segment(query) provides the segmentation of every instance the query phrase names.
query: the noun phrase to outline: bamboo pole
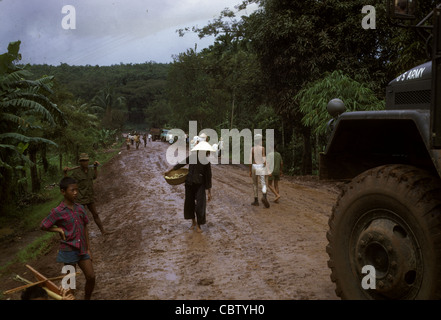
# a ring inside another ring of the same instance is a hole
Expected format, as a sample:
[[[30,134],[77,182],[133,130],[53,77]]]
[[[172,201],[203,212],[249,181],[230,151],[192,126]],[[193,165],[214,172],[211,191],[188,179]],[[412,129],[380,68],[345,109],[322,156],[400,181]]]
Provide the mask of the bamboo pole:
[[[81,168],[81,166],[74,166],[76,167],[68,168],[67,171],[75,170]],[[91,164],[93,165],[88,165],[89,168],[96,167],[100,166],[98,165]]]
[[[76,166],[76,167],[69,168],[65,171],[70,171],[80,168],[80,166]]]
[[[66,277],[66,275],[60,275],[60,276],[49,278],[45,280],[37,281],[38,282],[29,283],[25,285],[12,289],[8,290],[3,292],[3,294],[12,294],[19,291],[26,289],[33,286],[41,284],[48,281],[64,279],[62,278]],[[75,275],[79,275],[80,273],[81,272],[76,272]],[[68,276],[70,277],[73,276],[69,274]]]
[[[43,286],[42,288],[44,289],[51,298],[58,300],[62,300],[62,296],[54,292]],[[32,282],[18,275],[16,275],[15,279],[19,281],[21,281],[28,284],[32,284]]]

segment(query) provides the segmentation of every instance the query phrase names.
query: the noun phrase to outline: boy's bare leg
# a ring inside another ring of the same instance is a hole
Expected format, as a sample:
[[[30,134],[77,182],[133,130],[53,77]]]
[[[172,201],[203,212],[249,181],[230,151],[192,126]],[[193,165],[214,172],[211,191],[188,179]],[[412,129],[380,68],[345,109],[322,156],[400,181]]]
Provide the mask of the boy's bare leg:
[[[278,201],[280,198],[279,185],[279,181],[277,180],[274,181],[274,185],[275,191],[276,191],[278,196],[277,197],[275,200],[275,202],[279,202]]]
[[[105,230],[98,214],[94,203],[89,203],[91,204],[87,204],[87,207],[92,214],[94,220],[96,224],[100,230],[102,234],[110,234],[114,232],[112,231],[107,231]]]
[[[85,291],[84,299],[86,300],[90,300],[94,289],[95,283],[95,275],[92,263],[92,260],[88,259],[86,260],[82,260],[78,262],[78,264],[80,268],[83,272],[86,278]]]
[[[274,180],[269,180],[268,186],[271,191],[273,192],[276,197],[274,201],[274,202],[278,202],[278,201],[280,197],[280,196],[277,191],[277,189],[275,187],[277,183],[276,179],[274,182],[274,188],[272,183],[273,181]]]

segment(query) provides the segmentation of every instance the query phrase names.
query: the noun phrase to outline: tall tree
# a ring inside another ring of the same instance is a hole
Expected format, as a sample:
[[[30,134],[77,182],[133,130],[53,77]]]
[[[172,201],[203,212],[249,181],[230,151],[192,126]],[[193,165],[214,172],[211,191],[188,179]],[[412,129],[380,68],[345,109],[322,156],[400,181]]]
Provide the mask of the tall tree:
[[[339,98],[343,100],[347,111],[374,110],[379,110],[384,109],[384,101],[380,100],[371,89],[347,76],[340,70],[326,73],[324,78],[311,83],[300,91],[295,97],[299,102],[299,109],[303,115],[302,122],[305,126],[311,127],[314,135],[322,136],[326,135],[327,125],[330,117],[327,110],[327,105],[330,100],[335,98]]]
[[[211,36],[215,38],[213,45],[196,54],[195,50],[188,51],[185,57],[181,55],[177,61],[182,65],[186,65],[185,72],[192,70],[197,70],[205,86],[204,93],[205,104],[209,108],[205,112],[205,123],[211,127],[219,129],[226,128],[249,128],[253,129],[256,124],[253,120],[256,110],[263,100],[260,88],[262,87],[260,69],[255,54],[249,50],[249,39],[244,38],[243,20],[236,17],[238,13],[228,9],[224,9],[219,16],[202,28],[195,27],[178,30],[181,36],[190,31],[197,33],[200,38]],[[170,72],[169,81],[174,82],[177,72]],[[190,68],[190,61],[198,63]],[[189,83],[197,91],[198,85],[193,86]],[[171,96],[175,95],[175,91],[171,91]],[[182,67],[182,72],[178,72],[181,76],[184,71]],[[193,60],[189,59],[193,54]],[[195,60],[196,55],[199,60]],[[176,105],[172,101],[172,106]]]
[[[107,86],[98,92],[98,93],[93,99],[94,105],[98,107],[104,111],[102,118],[102,123],[105,129],[115,129],[122,130],[125,120],[124,113],[126,106],[126,98],[123,96],[117,96],[115,92],[114,88]]]

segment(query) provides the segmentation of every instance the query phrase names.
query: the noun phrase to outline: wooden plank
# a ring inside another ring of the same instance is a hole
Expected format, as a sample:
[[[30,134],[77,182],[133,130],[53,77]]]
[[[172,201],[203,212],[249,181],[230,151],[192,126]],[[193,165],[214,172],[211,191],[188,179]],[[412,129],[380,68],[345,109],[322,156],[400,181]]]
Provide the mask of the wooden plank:
[[[46,287],[51,291],[59,295],[61,295],[61,293],[58,286],[36,270],[29,265],[26,265],[26,266],[34,275],[39,281],[46,281],[45,284]]]

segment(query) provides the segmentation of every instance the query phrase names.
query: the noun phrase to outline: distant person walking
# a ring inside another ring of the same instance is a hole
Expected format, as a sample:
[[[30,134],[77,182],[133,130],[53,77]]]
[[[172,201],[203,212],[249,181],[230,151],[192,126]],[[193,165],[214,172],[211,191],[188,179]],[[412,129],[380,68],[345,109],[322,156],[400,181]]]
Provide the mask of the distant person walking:
[[[127,150],[130,150],[131,138],[130,140],[129,136],[127,136],[126,141],[126,146]]]
[[[194,136],[192,140],[190,142],[190,150],[192,150],[196,145],[199,141],[199,137],[198,136]]]
[[[136,149],[138,150],[139,149],[140,141],[140,136],[139,134],[135,134],[134,138],[135,140]]]
[[[220,157],[221,157],[224,146],[224,142],[222,137],[220,137],[218,145],[218,152],[217,156]]]
[[[281,154],[278,152],[277,145],[274,146],[274,151],[267,155],[267,166],[273,170],[269,175],[268,180],[268,186],[270,190],[274,193],[275,197],[274,203],[275,202],[277,203],[280,198],[279,185],[280,178],[283,174],[283,160]],[[274,186],[272,185],[274,181]]]
[[[106,231],[104,228],[95,206],[94,200],[94,196],[93,181],[98,177],[97,168],[100,165],[98,161],[95,161],[93,165],[93,170],[89,166],[89,156],[85,153],[81,153],[79,160],[80,166],[76,168],[71,168],[65,167],[63,171],[64,171],[64,176],[67,176],[68,171],[73,171],[71,176],[77,181],[78,185],[78,190],[77,203],[84,205],[91,213],[96,224],[100,230],[103,235],[113,233],[113,231]]]
[[[252,177],[253,186],[254,194],[254,202],[250,205],[259,206],[258,197],[258,181],[259,179],[262,189],[262,198],[261,200],[265,207],[269,209],[269,203],[267,199],[266,175],[265,168],[266,161],[265,156],[265,149],[262,145],[262,134],[256,134],[254,138],[254,145],[251,149],[250,156],[250,177]]]

